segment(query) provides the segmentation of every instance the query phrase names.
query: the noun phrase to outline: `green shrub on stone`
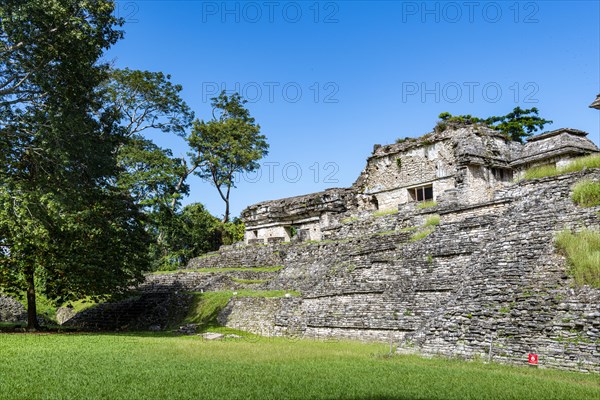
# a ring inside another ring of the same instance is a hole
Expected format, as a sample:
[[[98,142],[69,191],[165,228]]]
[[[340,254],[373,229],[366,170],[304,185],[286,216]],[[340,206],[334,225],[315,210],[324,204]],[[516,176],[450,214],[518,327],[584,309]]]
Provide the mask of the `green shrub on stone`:
[[[585,180],[579,182],[574,186],[573,191],[571,198],[578,205],[584,207],[592,207],[600,205],[600,182],[594,182],[589,180]]]
[[[382,210],[374,212],[373,215],[375,217],[383,217],[383,216],[396,214],[399,212],[398,209],[390,209],[386,210]]]
[[[558,249],[566,256],[570,266],[569,273],[574,279],[578,286],[588,285],[596,288],[600,288],[600,233],[596,231],[586,229],[576,233],[566,230],[558,234],[555,242]]]
[[[438,205],[436,201],[426,201],[419,203],[417,206],[418,209],[422,209],[434,207]]]
[[[439,225],[440,221],[440,216],[436,214],[429,217],[428,217],[424,225],[424,227],[436,226]]]

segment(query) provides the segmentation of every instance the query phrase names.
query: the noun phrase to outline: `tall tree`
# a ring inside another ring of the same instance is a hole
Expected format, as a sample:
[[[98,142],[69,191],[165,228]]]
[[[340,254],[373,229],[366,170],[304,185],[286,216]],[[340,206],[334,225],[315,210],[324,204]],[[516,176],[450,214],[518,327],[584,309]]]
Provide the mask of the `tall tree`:
[[[268,144],[265,136],[260,134],[260,128],[244,105],[248,102],[236,93],[228,97],[224,91],[217,97],[212,99],[213,119],[207,122],[195,120],[193,126],[191,134],[188,141],[194,152],[192,156],[199,166],[196,174],[202,178],[213,183],[225,204],[225,210],[223,222],[228,222],[230,213],[230,198],[231,188],[235,187],[234,174],[245,171],[250,172],[260,167],[257,161],[268,154]]]
[[[127,140],[118,150],[118,162],[123,170],[118,179],[118,186],[129,191],[148,217],[147,231],[154,237],[150,250],[153,268],[160,269],[172,267],[180,246],[178,237],[181,200],[190,191],[186,180],[198,167],[197,162],[187,160],[185,156],[175,157],[171,150],[159,147],[145,135],[147,130],[161,131],[166,134],[173,134],[181,138],[172,138],[184,142],[193,118],[193,113],[181,96],[182,86],[173,83],[170,76],[163,73],[125,69],[112,69],[109,80],[103,85],[106,109],[114,115]]]
[[[36,307],[36,292],[59,302],[85,295],[96,297],[124,288],[142,278],[141,271],[147,267],[147,239],[140,212],[129,194],[114,185],[118,174],[116,151],[125,141],[123,131],[116,128],[115,113],[102,111],[102,99],[97,89],[107,78],[108,66],[98,62],[104,52],[122,36],[117,26],[122,22],[113,16],[114,4],[108,0],[32,0],[28,1],[4,0],[0,7],[1,41],[5,52],[0,59],[0,78],[8,91],[0,95],[0,134],[3,153],[0,162],[0,286],[4,292],[26,293],[28,309],[28,328],[37,328]]]
[[[198,166],[193,164],[189,165],[183,157],[175,158],[170,150],[161,148],[143,136],[144,131],[151,129],[159,130],[166,133],[170,132],[186,139],[187,130],[191,125],[194,114],[181,96],[182,86],[171,82],[171,76],[158,72],[143,71],[126,69],[113,69],[104,87],[105,103],[118,120],[120,127],[129,140],[119,152],[119,163],[125,170],[121,184],[133,190],[145,208],[150,209],[169,207],[174,212],[181,197],[187,193],[186,179]],[[140,190],[140,183],[150,183],[146,190]]]

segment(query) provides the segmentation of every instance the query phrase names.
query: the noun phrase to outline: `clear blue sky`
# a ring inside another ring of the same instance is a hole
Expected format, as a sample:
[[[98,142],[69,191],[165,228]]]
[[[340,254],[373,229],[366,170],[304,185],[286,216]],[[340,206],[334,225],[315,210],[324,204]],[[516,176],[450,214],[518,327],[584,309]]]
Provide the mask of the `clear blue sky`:
[[[587,108],[600,91],[600,9],[598,1],[481,1],[469,2],[255,1],[243,2],[199,1],[119,1],[117,12],[126,19],[125,37],[106,54],[118,67],[167,72],[184,87],[184,98],[200,118],[210,119],[210,98],[222,88],[239,92],[250,100],[248,107],[270,142],[270,153],[260,176],[242,176],[232,195],[232,211],[235,216],[246,206],[256,202],[351,185],[358,176],[375,143],[392,143],[397,137],[416,137],[431,131],[441,111],[485,117],[506,114],[516,106],[539,108],[541,116],[555,121],[547,129],[570,127],[586,130],[597,145],[600,138],[600,111]],[[224,206],[215,189],[197,178],[191,179],[191,193],[184,203],[203,202],[214,215],[223,214]],[[164,147],[171,147],[176,154],[186,154],[185,144],[172,135],[154,133],[149,135]]]

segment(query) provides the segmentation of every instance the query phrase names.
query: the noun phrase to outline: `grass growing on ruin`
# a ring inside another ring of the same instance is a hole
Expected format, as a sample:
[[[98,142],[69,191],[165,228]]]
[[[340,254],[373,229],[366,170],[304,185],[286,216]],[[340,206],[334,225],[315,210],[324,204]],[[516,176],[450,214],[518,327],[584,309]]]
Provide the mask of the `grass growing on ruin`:
[[[555,176],[559,175],[560,173],[556,166],[552,165],[544,165],[542,166],[534,167],[530,168],[525,171],[522,179],[526,180],[537,179],[546,177]]]
[[[422,226],[416,229],[416,232],[411,236],[410,241],[415,242],[421,240],[429,235],[435,231],[435,227],[440,224],[440,216],[436,214],[428,217]]]
[[[264,279],[241,279],[233,277],[232,280],[233,281],[237,283],[244,284],[260,284],[268,282],[270,280]]]
[[[155,275],[168,274],[179,273],[202,272],[200,273],[231,272],[245,271],[248,272],[277,272],[284,268],[284,266],[266,266],[264,267],[233,267],[221,268],[217,267],[213,268],[206,268],[186,269],[167,271],[157,271],[150,273]]]
[[[374,212],[373,215],[375,217],[381,217],[389,215],[397,214],[399,212],[398,209],[390,209],[386,210],[382,210]]]
[[[524,174],[523,179],[527,180],[553,176],[580,171],[584,169],[593,168],[600,168],[600,155],[590,155],[592,156],[580,157],[575,159],[568,165],[558,168],[552,165],[547,165],[529,168]]]
[[[316,341],[256,338],[216,341],[207,341],[198,336],[184,337],[144,334],[137,335],[92,334],[88,335],[1,335],[0,340],[0,399],[21,400],[50,399],[109,399],[113,400],[146,399],[255,399],[260,400],[283,399],[393,399],[401,400],[508,399],[530,400],[551,399],[599,399],[600,383],[598,376],[523,367],[514,367],[437,358],[427,359],[411,356],[385,357],[387,345],[350,342],[322,342]]]
[[[572,200],[580,206],[585,207],[592,207],[600,205],[600,182],[595,182],[588,180],[584,180],[577,183],[573,188]]]
[[[558,234],[556,240],[556,244],[560,251],[565,254],[570,265],[570,273],[574,278],[577,285],[589,285],[596,288],[600,288],[600,233],[590,230],[584,230],[574,233],[567,230]]]
[[[417,209],[424,209],[434,207],[438,205],[436,201],[426,201],[422,202],[417,205]]]
[[[423,229],[425,230],[420,230],[412,235],[410,239],[410,241],[415,242],[421,240],[429,235],[434,232],[435,228],[431,227],[433,228]]]
[[[270,291],[256,290],[239,290],[237,291],[221,291],[197,293],[193,293],[194,297],[191,306],[183,323],[194,323],[199,325],[198,329],[200,331],[220,327],[216,319],[219,313],[234,296],[241,297],[281,298],[287,295],[292,296],[299,296],[299,293],[294,291],[274,290]]]
[[[425,222],[424,227],[429,227],[436,226],[440,224],[440,216],[436,214],[437,215],[432,215],[427,218]]]

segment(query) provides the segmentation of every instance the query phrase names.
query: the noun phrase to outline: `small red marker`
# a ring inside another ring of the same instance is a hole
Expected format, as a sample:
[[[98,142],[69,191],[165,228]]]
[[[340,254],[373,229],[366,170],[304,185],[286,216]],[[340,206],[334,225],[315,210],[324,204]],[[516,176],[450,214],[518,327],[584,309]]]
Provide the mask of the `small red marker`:
[[[529,353],[528,356],[528,363],[531,365],[538,365],[538,356],[537,354]]]

